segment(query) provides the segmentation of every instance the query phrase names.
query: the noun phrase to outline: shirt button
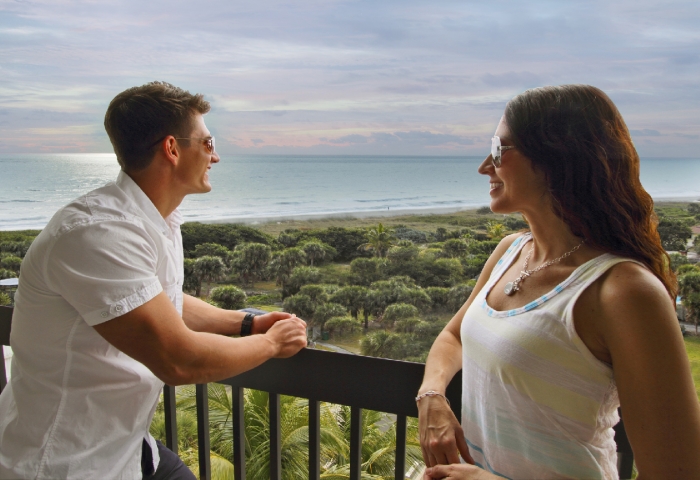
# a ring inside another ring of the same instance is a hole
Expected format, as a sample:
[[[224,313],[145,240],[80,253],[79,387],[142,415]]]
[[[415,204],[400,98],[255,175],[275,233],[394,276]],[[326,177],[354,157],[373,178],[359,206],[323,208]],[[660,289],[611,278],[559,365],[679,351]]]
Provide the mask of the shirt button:
[[[117,305],[115,308],[115,309],[117,312],[121,312],[123,308],[122,305]]]
[[[104,311],[101,313],[101,317],[104,318],[108,317],[109,313],[108,315],[108,312]]]

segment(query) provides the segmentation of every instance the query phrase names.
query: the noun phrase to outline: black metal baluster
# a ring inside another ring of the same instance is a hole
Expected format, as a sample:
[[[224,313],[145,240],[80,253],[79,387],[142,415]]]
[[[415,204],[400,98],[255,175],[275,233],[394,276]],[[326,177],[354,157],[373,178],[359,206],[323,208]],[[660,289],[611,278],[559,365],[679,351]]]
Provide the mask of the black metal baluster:
[[[308,428],[309,446],[309,480],[320,480],[320,402],[309,398],[309,424]]]
[[[245,480],[246,476],[245,453],[245,433],[244,410],[244,389],[239,387],[232,387],[232,403],[233,445],[234,475],[234,480]]]
[[[362,452],[362,409],[351,405],[351,413],[350,426],[351,430],[350,439],[350,480],[361,480]]]
[[[269,393],[270,450],[270,480],[281,480],[281,441],[280,394]]]
[[[618,462],[618,470],[620,479],[625,480],[632,478],[634,459],[632,448],[627,436],[621,414],[621,409],[617,409],[620,416],[620,422],[614,426],[615,435],[614,438],[617,446]]]
[[[196,384],[196,406],[197,420],[198,442],[198,453],[200,480],[211,480],[210,449],[209,422],[208,397],[208,388],[207,384]]]
[[[406,441],[407,420],[405,415],[397,415],[396,422],[396,435],[395,480],[405,480],[405,469]]]
[[[177,420],[175,387],[173,386],[165,385],[163,389],[164,414],[166,447],[177,455],[178,451]]]

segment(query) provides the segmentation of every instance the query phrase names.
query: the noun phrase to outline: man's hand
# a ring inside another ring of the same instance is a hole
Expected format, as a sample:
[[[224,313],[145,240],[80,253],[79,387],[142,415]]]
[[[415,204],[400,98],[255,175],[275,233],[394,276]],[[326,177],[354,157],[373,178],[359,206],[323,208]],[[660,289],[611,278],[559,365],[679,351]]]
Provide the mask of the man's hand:
[[[295,354],[307,345],[306,322],[296,316],[283,313],[289,317],[275,319],[265,336],[268,337],[277,350],[273,358],[288,358]],[[256,317],[254,324],[258,321]],[[266,314],[265,317],[272,314]],[[280,312],[271,312],[274,313],[282,313]]]
[[[449,465],[439,465],[426,469],[424,480],[438,479],[455,480],[491,480],[501,478],[473,465],[467,464],[453,464]]]
[[[253,321],[252,328],[252,334],[262,334],[266,332],[277,322],[285,319],[292,318],[291,314],[284,312],[276,312],[271,312],[261,315],[256,315]]]
[[[437,465],[460,464],[459,455],[468,463],[474,463],[465,440],[462,428],[446,401],[440,396],[426,396],[418,403],[419,415],[419,428],[420,442],[424,460],[429,468]]]

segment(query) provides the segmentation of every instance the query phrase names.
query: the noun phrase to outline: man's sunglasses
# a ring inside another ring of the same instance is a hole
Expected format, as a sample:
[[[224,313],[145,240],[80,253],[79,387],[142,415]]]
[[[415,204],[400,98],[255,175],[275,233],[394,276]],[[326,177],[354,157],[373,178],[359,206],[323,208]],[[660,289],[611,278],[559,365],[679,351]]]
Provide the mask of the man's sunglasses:
[[[193,139],[204,140],[204,144],[209,154],[213,154],[215,151],[215,139],[212,135],[211,137],[175,137],[175,139],[180,140],[191,140]]]

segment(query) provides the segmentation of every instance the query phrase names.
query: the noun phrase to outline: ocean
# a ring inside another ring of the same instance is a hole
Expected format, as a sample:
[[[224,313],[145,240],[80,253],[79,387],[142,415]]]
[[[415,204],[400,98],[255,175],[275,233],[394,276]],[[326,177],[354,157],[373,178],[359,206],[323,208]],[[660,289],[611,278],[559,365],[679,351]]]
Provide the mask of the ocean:
[[[253,223],[294,217],[341,216],[422,212],[454,211],[489,204],[488,179],[475,172],[483,157],[242,155],[222,155],[221,162],[213,166],[209,176],[214,190],[208,194],[188,196],[180,206],[186,221],[216,222],[223,221]],[[39,229],[44,227],[55,211],[73,199],[116,178],[119,168],[114,154],[1,154],[0,159],[0,230]],[[700,200],[700,158],[684,159],[643,158],[641,162],[641,180],[646,190],[657,200]]]

